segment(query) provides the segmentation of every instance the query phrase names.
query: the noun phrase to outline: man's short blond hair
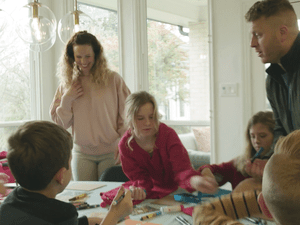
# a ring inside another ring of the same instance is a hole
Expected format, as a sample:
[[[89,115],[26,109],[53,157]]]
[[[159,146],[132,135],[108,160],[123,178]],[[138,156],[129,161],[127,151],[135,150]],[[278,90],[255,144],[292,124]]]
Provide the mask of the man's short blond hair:
[[[263,189],[262,191],[267,205],[277,223],[290,225],[291,224],[299,224],[300,218],[300,147],[300,130],[296,130],[285,137],[280,138],[277,143],[274,150],[274,155],[270,159],[265,167],[263,179]]]

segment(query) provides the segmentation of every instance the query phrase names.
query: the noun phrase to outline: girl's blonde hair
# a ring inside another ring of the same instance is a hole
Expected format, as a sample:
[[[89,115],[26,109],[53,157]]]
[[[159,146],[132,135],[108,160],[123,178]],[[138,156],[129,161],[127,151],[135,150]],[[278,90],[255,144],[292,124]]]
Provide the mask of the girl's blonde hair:
[[[131,150],[133,150],[131,146],[130,147],[130,143],[133,138],[133,131],[136,126],[135,119],[140,108],[147,103],[151,103],[153,106],[153,118],[155,122],[155,126],[156,132],[158,132],[160,115],[158,111],[157,103],[155,99],[152,95],[145,91],[139,91],[141,92],[137,92],[133,93],[127,97],[125,105],[125,109],[126,113],[125,122],[130,131],[131,135],[127,142],[128,146]]]
[[[58,66],[57,75],[60,80],[61,84],[64,88],[69,88],[73,81],[77,79],[82,74],[75,62],[74,53],[74,46],[79,45],[87,45],[91,46],[94,52],[95,56],[95,61],[93,66],[91,70],[92,81],[100,85],[107,85],[109,74],[110,76],[111,70],[108,68],[106,59],[104,55],[104,51],[102,46],[95,36],[91,34],[86,31],[81,31],[76,33],[71,37],[66,46],[64,53],[61,57]]]
[[[235,166],[239,172],[241,172],[244,176],[248,175],[245,170],[246,160],[252,158],[255,154],[256,152],[251,142],[250,132],[249,132],[252,127],[257,124],[260,123],[268,127],[269,130],[273,135],[275,126],[275,121],[273,117],[273,112],[269,111],[260,111],[258,112],[252,116],[248,122],[248,123],[246,131],[246,141],[247,143],[245,151],[243,155],[239,156],[235,162]]]

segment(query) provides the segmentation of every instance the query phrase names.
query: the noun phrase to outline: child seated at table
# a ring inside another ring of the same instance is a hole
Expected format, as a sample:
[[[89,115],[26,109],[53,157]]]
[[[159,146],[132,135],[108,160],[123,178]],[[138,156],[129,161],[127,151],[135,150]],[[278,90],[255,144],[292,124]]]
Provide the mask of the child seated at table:
[[[194,224],[206,225],[207,224],[212,225],[216,224],[220,225],[225,224],[242,224],[233,220],[249,216],[256,216],[260,217],[262,211],[269,220],[273,218],[277,225],[298,225],[300,220],[300,178],[300,153],[299,149],[300,143],[300,130],[296,130],[285,137],[280,138],[274,148],[274,153],[268,161],[265,167],[262,182],[262,192],[255,190],[238,193],[234,193],[230,195],[221,197],[221,199],[215,199],[208,203],[195,207],[193,214]]]
[[[123,171],[133,184],[130,188],[132,191],[132,197],[136,200],[142,200],[146,198],[161,198],[177,190],[179,186],[191,192],[196,190],[207,193],[214,193],[217,189],[217,183],[213,178],[201,176],[200,172],[194,170],[191,164],[187,151],[182,144],[178,136],[174,130],[163,123],[159,122],[159,116],[157,104],[154,97],[145,91],[132,93],[126,100],[126,112],[125,121],[129,128],[120,141],[119,146],[120,155]]]
[[[55,199],[56,195],[65,189],[72,177],[71,166],[71,152],[73,145],[72,137],[65,129],[53,123],[45,121],[35,121],[26,123],[17,130],[8,140],[9,148],[7,157],[9,166],[17,182],[20,186],[16,187],[6,198],[0,206],[0,225],[15,224],[22,224],[27,225],[41,224],[45,225],[56,224],[87,224],[91,225],[100,224],[115,224],[121,219],[131,213],[133,208],[130,192],[127,192],[124,199],[118,204],[110,207],[107,216],[103,219],[96,217],[92,217],[88,218],[85,216],[78,218],[78,214],[76,208],[72,204],[63,202]],[[116,198],[121,196],[124,192],[124,188],[120,188]]]
[[[267,159],[271,156],[269,154],[273,141],[275,124],[275,120],[273,118],[273,113],[270,111],[259,111],[250,118],[248,122],[247,128],[245,133],[246,135],[247,146],[243,154],[227,162],[219,164],[211,164],[201,166],[198,170],[207,175],[212,174],[212,177],[216,177],[219,187],[230,181],[233,191],[240,183],[246,179],[252,179],[250,181],[253,185],[253,187],[261,187],[261,181],[264,167],[267,161],[262,159]],[[250,160],[260,149],[260,147],[264,149],[259,158],[252,163],[251,164]],[[239,191],[242,188],[238,187]]]

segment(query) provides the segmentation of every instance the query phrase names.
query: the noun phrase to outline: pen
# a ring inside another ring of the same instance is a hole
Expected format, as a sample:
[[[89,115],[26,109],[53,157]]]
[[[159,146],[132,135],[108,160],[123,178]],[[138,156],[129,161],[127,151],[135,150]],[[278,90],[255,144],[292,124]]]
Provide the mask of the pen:
[[[191,225],[188,220],[187,220],[183,217],[181,216],[177,216],[184,221],[187,225]]]
[[[159,210],[158,212],[149,214],[145,216],[141,217],[140,221],[141,220],[142,221],[146,219],[151,219],[149,218],[155,217],[162,214]]]
[[[78,210],[85,209],[89,209],[93,208],[100,207],[100,204],[96,205],[88,205],[80,206],[79,205]]]
[[[180,223],[183,225],[191,225],[188,221],[181,219],[184,217],[177,216],[175,219]]]
[[[253,163],[255,159],[259,157],[263,151],[264,150],[262,146],[257,153],[256,151],[256,153],[251,160],[251,163]]]
[[[74,201],[85,197],[88,195],[85,193],[83,194],[81,194],[69,199],[69,201]]]
[[[113,205],[117,205],[125,196],[125,191],[118,199],[113,201],[112,203]]]
[[[259,221],[256,219],[251,218],[247,217],[245,219],[255,224],[259,224]]]

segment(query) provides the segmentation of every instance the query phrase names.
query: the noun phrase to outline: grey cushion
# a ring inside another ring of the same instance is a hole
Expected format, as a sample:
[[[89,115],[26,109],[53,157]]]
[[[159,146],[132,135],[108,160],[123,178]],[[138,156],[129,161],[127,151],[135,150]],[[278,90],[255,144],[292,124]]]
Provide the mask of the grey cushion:
[[[184,134],[180,134],[178,135],[182,143],[185,147],[186,149],[190,149],[197,150],[197,144],[193,133],[188,133]]]
[[[206,164],[210,164],[210,152],[206,152],[196,151],[191,149],[187,149],[190,160],[195,170],[196,168],[196,171],[199,167]]]

